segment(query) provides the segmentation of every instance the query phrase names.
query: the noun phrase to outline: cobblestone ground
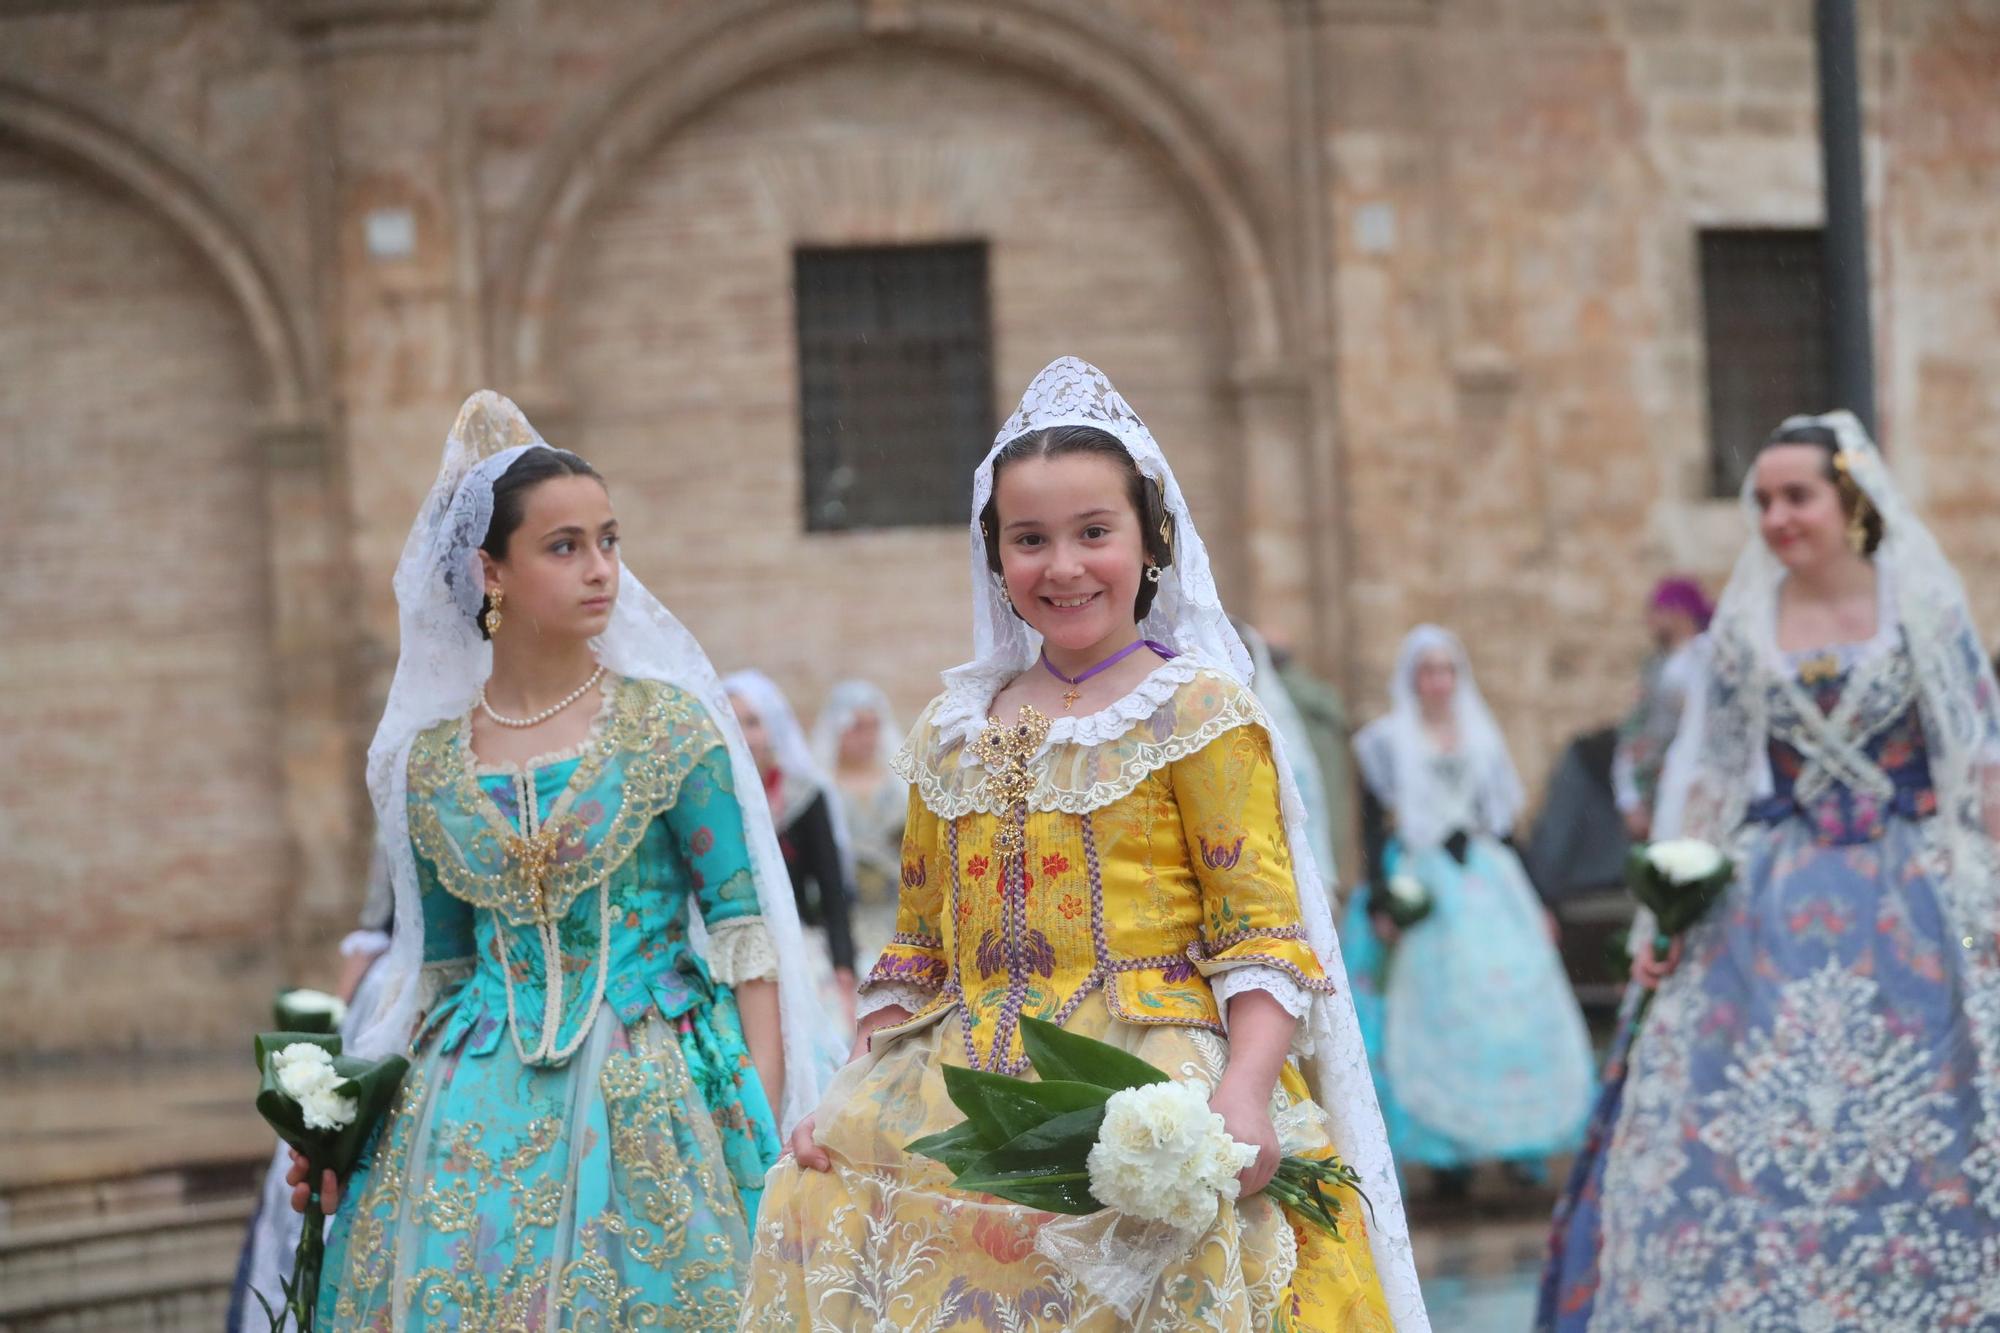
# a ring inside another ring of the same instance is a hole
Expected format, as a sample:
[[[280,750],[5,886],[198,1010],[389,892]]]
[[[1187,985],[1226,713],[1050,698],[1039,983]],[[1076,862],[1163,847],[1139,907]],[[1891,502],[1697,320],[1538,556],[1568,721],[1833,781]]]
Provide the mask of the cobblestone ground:
[[[1523,1187],[1490,1170],[1480,1173],[1467,1200],[1446,1203],[1428,1196],[1429,1184],[1421,1172],[1413,1172],[1408,1191],[1420,1277],[1435,1333],[1524,1333],[1530,1327],[1554,1195],[1549,1189]],[[1567,1164],[1558,1164],[1550,1179],[1562,1179]]]

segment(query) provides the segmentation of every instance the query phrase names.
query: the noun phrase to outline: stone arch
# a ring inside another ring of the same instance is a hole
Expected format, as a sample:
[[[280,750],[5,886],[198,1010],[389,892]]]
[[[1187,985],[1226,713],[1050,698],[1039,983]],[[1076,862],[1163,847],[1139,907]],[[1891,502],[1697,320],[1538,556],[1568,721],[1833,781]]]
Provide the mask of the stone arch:
[[[831,3],[826,0],[748,0],[706,8],[701,19],[673,27],[633,56],[604,92],[579,110],[549,146],[512,222],[499,238],[491,284],[491,361],[496,377],[533,403],[556,407],[567,398],[555,331],[574,244],[592,210],[634,166],[684,123],[730,93],[791,64],[889,41],[1006,63],[1060,86],[1106,113],[1158,154],[1215,240],[1238,366],[1287,364],[1292,321],[1276,280],[1278,245],[1261,192],[1226,135],[1127,34],[1103,18],[1019,0],[931,0],[916,6]]]
[[[0,70],[0,128],[31,146],[77,163],[129,192],[176,228],[211,264],[242,313],[266,374],[267,396],[264,405],[274,426],[298,428],[315,419],[321,388],[304,300],[289,290],[257,229],[201,167],[179,150],[144,131],[106,103],[66,87],[59,91],[20,70]]]
[[[208,1041],[254,1014],[281,962],[265,945],[285,943],[286,922],[302,903],[351,898],[353,845],[341,796],[351,785],[344,657],[345,540],[338,523],[340,487],[321,348],[312,308],[255,219],[192,153],[144,127],[104,97],[16,67],[0,67],[0,143],[95,190],[176,250],[178,267],[201,281],[240,352],[239,432],[229,437],[244,448],[229,511],[261,534],[262,570],[244,573],[245,605],[264,608],[236,634],[235,646],[260,659],[250,678],[270,693],[253,699],[249,687],[220,706],[243,700],[244,733],[267,731],[253,743],[275,806],[264,857],[274,889],[271,937],[247,954],[239,943],[208,944],[237,983],[227,1010],[212,1006],[174,1039]],[[81,1050],[107,1036],[81,1028],[47,1038]],[[58,967],[62,958],[51,950],[44,961]]]

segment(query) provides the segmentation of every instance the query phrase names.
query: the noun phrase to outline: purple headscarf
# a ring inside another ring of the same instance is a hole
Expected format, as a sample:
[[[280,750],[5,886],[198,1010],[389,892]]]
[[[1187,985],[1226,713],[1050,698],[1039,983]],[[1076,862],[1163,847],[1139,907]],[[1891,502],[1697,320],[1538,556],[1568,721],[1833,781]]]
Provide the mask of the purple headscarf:
[[[1699,629],[1706,630],[1714,611],[1698,582],[1688,577],[1674,576],[1661,579],[1653,590],[1649,605],[1658,609],[1682,612],[1690,617]]]

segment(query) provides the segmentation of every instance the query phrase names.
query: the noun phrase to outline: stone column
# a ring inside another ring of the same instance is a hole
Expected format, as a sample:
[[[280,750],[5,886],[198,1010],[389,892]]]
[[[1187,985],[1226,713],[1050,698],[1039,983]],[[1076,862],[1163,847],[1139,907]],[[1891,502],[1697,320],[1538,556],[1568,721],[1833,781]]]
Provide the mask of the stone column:
[[[1239,610],[1269,636],[1302,647],[1314,642],[1317,623],[1313,570],[1316,524],[1324,522],[1325,508],[1317,488],[1308,426],[1311,404],[1305,380],[1296,366],[1285,363],[1243,363],[1234,367],[1229,386],[1235,402],[1242,464],[1240,483],[1242,548],[1247,558],[1247,584]]]
[[[1288,132],[1290,155],[1291,263],[1298,279],[1298,340],[1305,397],[1305,446],[1311,502],[1306,546],[1299,555],[1306,565],[1309,611],[1303,632],[1290,647],[1317,671],[1349,690],[1353,666],[1349,492],[1346,457],[1339,425],[1339,398],[1334,351],[1333,222],[1328,181],[1331,131],[1324,42],[1325,0],[1285,0],[1283,10],[1287,31]]]
[[[257,435],[265,466],[265,509],[269,534],[272,658],[277,680],[284,816],[295,856],[282,931],[290,977],[320,977],[331,968],[323,947],[329,933],[349,927],[359,902],[364,831],[351,668],[353,581],[334,437],[324,420],[286,419],[266,422]]]
[[[357,612],[369,701],[379,701],[395,658],[395,612],[389,579],[414,512],[430,481],[457,406],[484,378],[480,252],[472,171],[471,51],[490,0],[291,0],[284,9],[305,50],[321,136],[315,185],[334,395],[339,410],[361,596]]]
[[[345,672],[346,719],[338,762],[318,742],[288,756],[288,764],[345,775],[338,799],[318,776],[300,790],[315,793],[316,806],[293,819],[346,851],[309,850],[307,882],[294,936],[319,941],[350,926],[360,905],[372,817],[361,781],[365,749],[393,671],[398,641],[391,575],[416,508],[433,477],[445,434],[464,395],[481,386],[480,263],[471,169],[469,74],[472,47],[490,0],[286,0],[280,10],[301,44],[312,99],[308,175],[334,430],[324,441],[286,440],[274,445],[274,457],[297,459],[320,453],[320,474],[340,479],[338,489],[312,490],[304,464],[273,466],[273,512],[279,525],[306,514],[350,535],[348,593],[332,593],[302,572],[292,579],[281,616],[324,660],[298,663],[301,690],[319,691],[324,673]]]

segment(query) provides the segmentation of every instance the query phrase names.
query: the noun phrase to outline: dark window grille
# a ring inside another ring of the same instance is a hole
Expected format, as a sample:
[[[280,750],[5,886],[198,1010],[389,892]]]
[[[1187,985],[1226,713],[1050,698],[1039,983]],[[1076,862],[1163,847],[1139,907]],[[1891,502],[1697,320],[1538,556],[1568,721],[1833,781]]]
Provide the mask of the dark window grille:
[[[994,428],[987,246],[980,242],[890,247],[801,248],[794,254],[806,529],[835,531],[911,526],[956,526],[967,522],[972,472],[990,445]]]
[[[1819,230],[1733,229],[1702,231],[1698,240],[1706,356],[1712,494],[1735,497],[1760,444],[1785,416],[1824,410],[1830,405],[1830,352],[1823,295],[1822,234]]]

